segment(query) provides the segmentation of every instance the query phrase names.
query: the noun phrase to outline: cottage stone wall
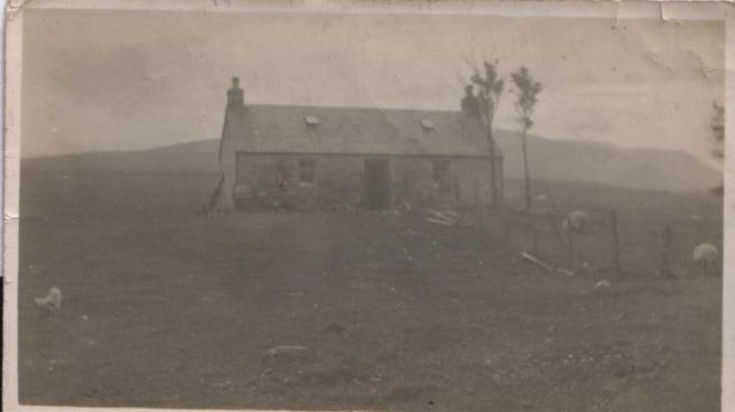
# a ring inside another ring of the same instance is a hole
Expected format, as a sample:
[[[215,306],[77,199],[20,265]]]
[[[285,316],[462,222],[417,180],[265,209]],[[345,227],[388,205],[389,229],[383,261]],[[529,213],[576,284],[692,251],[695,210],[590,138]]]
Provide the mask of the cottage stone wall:
[[[237,153],[235,197],[239,207],[244,209],[277,207],[293,210],[313,210],[358,209],[364,205],[364,162],[370,159],[389,159],[391,204],[395,207],[405,203],[413,207],[454,207],[473,204],[477,201],[489,203],[491,199],[489,159],[479,158],[455,157],[401,156],[322,155]],[[313,182],[301,182],[301,160],[314,161]],[[435,181],[434,160],[448,160],[448,172],[441,178]]]

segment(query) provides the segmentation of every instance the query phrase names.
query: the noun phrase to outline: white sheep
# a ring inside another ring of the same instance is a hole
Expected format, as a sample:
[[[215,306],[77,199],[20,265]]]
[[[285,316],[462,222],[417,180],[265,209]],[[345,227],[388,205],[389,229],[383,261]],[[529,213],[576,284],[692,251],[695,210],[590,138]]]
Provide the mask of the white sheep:
[[[574,232],[581,233],[585,233],[587,228],[589,219],[589,215],[587,212],[580,210],[575,210],[569,214],[563,223],[564,230],[570,230]]]
[[[719,252],[716,246],[708,243],[704,243],[696,246],[693,252],[693,258],[695,263],[699,269],[706,273],[717,267],[719,256]]]
[[[52,287],[46,296],[42,297],[38,297],[34,298],[34,303],[38,308],[48,312],[54,312],[60,309],[62,301],[62,297],[60,289],[56,287]]]

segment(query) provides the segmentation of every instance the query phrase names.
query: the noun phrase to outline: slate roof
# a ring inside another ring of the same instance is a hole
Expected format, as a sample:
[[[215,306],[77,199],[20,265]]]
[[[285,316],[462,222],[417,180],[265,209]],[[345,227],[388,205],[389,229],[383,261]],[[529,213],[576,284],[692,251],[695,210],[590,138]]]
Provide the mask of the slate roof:
[[[237,152],[266,153],[362,154],[373,155],[419,155],[488,157],[489,153],[486,139],[479,121],[475,119],[468,119],[460,112],[367,108],[259,105],[248,105],[243,109],[234,109],[227,114],[229,140]],[[503,152],[496,146],[496,154],[501,157]]]

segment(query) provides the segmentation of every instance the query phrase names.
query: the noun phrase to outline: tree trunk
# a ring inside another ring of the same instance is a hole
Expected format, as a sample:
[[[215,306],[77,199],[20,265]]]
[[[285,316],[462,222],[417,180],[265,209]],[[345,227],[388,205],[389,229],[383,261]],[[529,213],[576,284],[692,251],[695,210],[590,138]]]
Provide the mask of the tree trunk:
[[[670,259],[671,254],[672,238],[673,237],[671,228],[668,225],[663,228],[661,239],[661,259],[659,271],[660,276],[667,278],[672,278],[673,274],[671,270]]]
[[[522,152],[524,171],[524,189],[525,209],[529,211],[532,207],[532,202],[531,185],[529,169],[527,150],[527,129],[523,128],[521,139],[522,141]]]
[[[611,266],[616,277],[620,277],[622,274],[622,269],[620,259],[620,248],[618,226],[618,218],[616,210],[609,210],[609,228],[610,236],[611,258]]]
[[[486,124],[486,133],[489,147],[490,163],[491,171],[490,175],[491,181],[491,192],[492,206],[497,208],[498,202],[498,194],[496,158],[496,154],[494,141],[491,122],[489,120]]]

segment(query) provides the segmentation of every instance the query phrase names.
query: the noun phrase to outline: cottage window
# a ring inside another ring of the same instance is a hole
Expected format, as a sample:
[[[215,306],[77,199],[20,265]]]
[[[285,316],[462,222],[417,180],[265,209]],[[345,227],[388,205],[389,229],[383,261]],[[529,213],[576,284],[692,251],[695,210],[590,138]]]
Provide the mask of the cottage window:
[[[437,159],[433,161],[432,168],[432,172],[433,180],[438,183],[447,181],[449,177],[449,160],[445,159]]]
[[[316,159],[299,159],[299,181],[302,183],[314,183],[315,181]]]

